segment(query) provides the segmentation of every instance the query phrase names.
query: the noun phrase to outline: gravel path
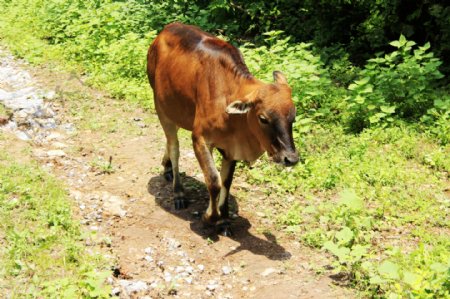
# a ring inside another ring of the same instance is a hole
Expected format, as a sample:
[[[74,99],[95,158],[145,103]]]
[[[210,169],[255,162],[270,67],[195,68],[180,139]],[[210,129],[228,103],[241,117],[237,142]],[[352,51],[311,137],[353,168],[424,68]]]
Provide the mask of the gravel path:
[[[171,199],[171,188],[160,175],[160,161],[164,148],[164,137],[155,116],[141,111],[125,109],[111,99],[105,100],[112,105],[98,104],[91,109],[98,119],[108,118],[105,122],[117,125],[118,129],[108,131],[108,125],[95,130],[80,125],[85,119],[70,114],[70,103],[63,104],[64,90],[56,92],[56,82],[71,79],[47,70],[37,70],[11,56],[4,50],[0,50],[0,102],[10,111],[9,115],[0,116],[0,130],[16,135],[18,141],[32,144],[32,156],[46,169],[65,181],[71,197],[76,205],[75,213],[90,236],[85,246],[99,248],[114,266],[107,281],[112,287],[112,295],[122,298],[350,298],[354,296],[350,291],[336,286],[328,276],[315,276],[314,271],[323,260],[320,255],[272,228],[271,233],[257,228],[267,224],[260,213],[256,213],[251,201],[241,201],[233,227],[235,233],[232,238],[222,238],[201,224],[198,215],[206,206],[207,195],[197,163],[189,147],[183,147],[181,164],[186,172],[184,178],[191,201],[189,209],[175,212]],[[257,194],[257,187],[236,178],[235,190],[251,190],[252,194]],[[234,201],[238,206],[239,198]]]

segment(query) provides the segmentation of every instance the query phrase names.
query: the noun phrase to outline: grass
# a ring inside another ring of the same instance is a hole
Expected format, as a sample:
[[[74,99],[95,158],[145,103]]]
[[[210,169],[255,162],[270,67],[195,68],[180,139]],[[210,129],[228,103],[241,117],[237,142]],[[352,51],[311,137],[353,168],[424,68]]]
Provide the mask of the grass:
[[[279,229],[294,235],[305,244],[331,253],[334,272],[346,275],[350,283],[368,296],[378,296],[394,298],[398,296],[423,298],[428,294],[440,296],[449,296],[450,260],[450,201],[449,196],[450,146],[439,146],[430,138],[407,126],[367,130],[359,135],[347,135],[338,127],[323,128],[317,125],[310,133],[304,135],[299,146],[304,163],[291,169],[283,169],[262,161],[252,169],[243,171],[254,184],[270,186],[265,189],[272,201],[266,205],[275,211],[265,213],[274,216]],[[293,197],[297,200],[284,203],[280,198]]]
[[[4,116],[3,117],[7,116],[7,111],[4,105],[0,104],[0,116]]]
[[[258,77],[269,79],[272,69],[286,69],[291,81],[296,82],[294,98],[300,113],[311,110],[310,117],[299,119],[294,133],[303,162],[294,168],[282,168],[262,159],[251,169],[242,168],[238,171],[267,195],[263,207],[258,199],[247,198],[249,206],[256,206],[286,234],[291,234],[306,244],[329,255],[334,271],[344,276],[347,283],[361,291],[362,296],[396,298],[433,298],[450,296],[450,242],[449,195],[450,147],[437,141],[414,125],[401,123],[389,128],[368,129],[357,135],[345,133],[342,125],[316,124],[323,116],[335,113],[321,108],[339,104],[347,93],[344,88],[335,88],[332,81],[327,77],[319,58],[311,54],[306,44],[293,49],[281,39],[274,48],[242,48],[248,65]],[[116,96],[149,108],[150,89],[143,73],[143,55],[152,35],[138,41],[132,34],[105,47],[113,58],[106,66],[93,58],[91,68],[84,66],[90,76],[90,84],[101,87]],[[80,70],[83,66],[68,63],[67,54],[76,55],[76,49],[69,47],[67,53],[56,45],[50,45],[33,34],[33,22],[11,18],[15,21],[0,25],[0,34],[14,53],[34,63],[57,61],[56,65]],[[114,116],[97,116],[93,107],[100,104],[80,97],[79,102],[72,102],[72,115],[79,118],[82,128],[111,133],[121,130],[123,124]],[[442,140],[450,140],[443,125],[435,127]],[[139,73],[136,80],[130,81],[124,69]],[[110,172],[109,164],[103,161],[99,165]],[[98,42],[88,40],[97,49]],[[14,259],[11,264],[8,269],[14,269]],[[182,131],[181,136],[185,137],[189,134]],[[17,7],[17,13],[22,13],[22,9]],[[250,196],[254,196],[254,190],[250,190]],[[19,186],[27,184],[21,181]]]
[[[4,297],[11,298],[78,298],[82,297],[97,298],[109,298],[110,288],[104,284],[106,277],[111,274],[105,267],[106,263],[100,255],[87,251],[82,244],[83,234],[72,214],[70,201],[62,183],[41,169],[34,162],[23,162],[15,161],[11,155],[3,151],[0,156],[0,262],[2,266],[0,270],[0,288]]]

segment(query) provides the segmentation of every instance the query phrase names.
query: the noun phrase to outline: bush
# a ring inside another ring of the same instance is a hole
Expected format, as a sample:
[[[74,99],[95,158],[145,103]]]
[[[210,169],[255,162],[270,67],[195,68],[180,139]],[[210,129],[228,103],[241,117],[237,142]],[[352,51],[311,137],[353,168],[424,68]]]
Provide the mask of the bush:
[[[433,57],[433,53],[427,53],[430,47],[429,43],[412,51],[415,42],[409,41],[402,35],[398,41],[394,41],[389,44],[398,49],[386,55],[370,59],[359,75],[360,79],[349,85],[348,89],[352,92],[347,101],[349,127],[354,131],[360,131],[364,128],[375,125],[386,125],[394,121],[394,117],[416,120],[423,116],[433,106],[436,84],[444,76],[437,70],[441,63],[439,59]]]

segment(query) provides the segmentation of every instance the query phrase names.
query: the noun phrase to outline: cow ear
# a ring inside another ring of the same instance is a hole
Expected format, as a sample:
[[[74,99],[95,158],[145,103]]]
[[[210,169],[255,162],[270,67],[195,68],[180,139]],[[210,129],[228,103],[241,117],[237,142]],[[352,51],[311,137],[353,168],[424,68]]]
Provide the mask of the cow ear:
[[[288,84],[287,80],[284,74],[280,71],[274,71],[273,74],[274,81],[279,84]]]
[[[246,113],[252,108],[253,104],[254,103],[248,102],[243,102],[238,100],[231,103],[227,106],[226,111],[229,114],[244,114]]]

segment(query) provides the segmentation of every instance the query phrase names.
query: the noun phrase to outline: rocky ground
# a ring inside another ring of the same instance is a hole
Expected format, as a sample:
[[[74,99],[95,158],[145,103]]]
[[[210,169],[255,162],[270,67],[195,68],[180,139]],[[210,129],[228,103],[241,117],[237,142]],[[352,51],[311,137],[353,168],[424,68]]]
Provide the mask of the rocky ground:
[[[203,226],[198,216],[206,207],[207,194],[201,174],[187,137],[182,138],[181,161],[184,181],[190,201],[189,209],[179,211],[173,209],[171,186],[160,175],[160,162],[164,148],[164,137],[155,115],[128,104],[111,99],[85,86],[83,80],[74,75],[60,73],[46,67],[32,67],[0,50],[0,101],[10,112],[0,116],[1,131],[17,136],[16,143],[28,143],[32,149],[30,155],[46,169],[64,181],[73,200],[75,213],[91,237],[86,240],[86,246],[98,248],[114,263],[108,283],[113,287],[112,294],[122,298],[348,298],[355,297],[350,290],[338,286],[327,274],[317,275],[314,271],[327,263],[320,253],[304,247],[299,242],[276,230],[271,221],[259,210],[265,195],[238,177],[232,187],[234,216],[233,229],[234,235],[230,238],[219,236],[212,230]]]

